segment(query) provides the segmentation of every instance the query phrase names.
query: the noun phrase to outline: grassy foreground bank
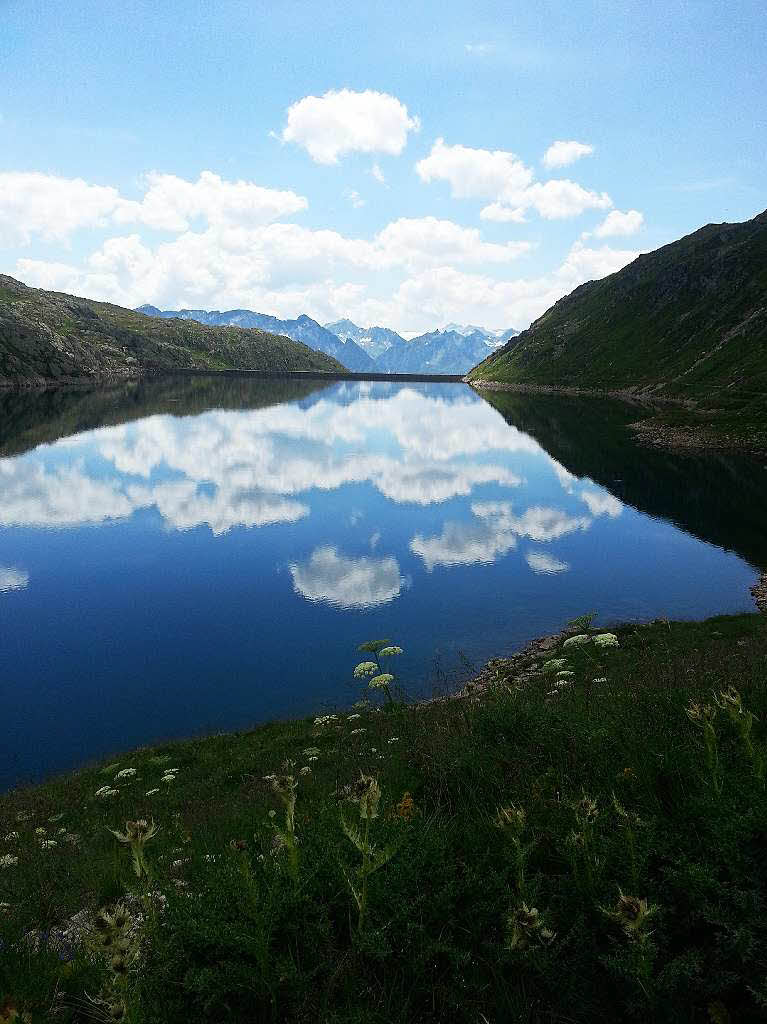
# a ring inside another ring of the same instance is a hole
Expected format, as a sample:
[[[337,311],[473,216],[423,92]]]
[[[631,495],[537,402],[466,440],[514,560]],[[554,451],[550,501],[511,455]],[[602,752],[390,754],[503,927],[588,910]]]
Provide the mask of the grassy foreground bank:
[[[498,662],[495,687],[467,699],[268,725],[246,734],[219,736],[133,752],[76,774],[0,797],[0,1021],[271,1022],[431,1022],[758,1021],[767,1015],[767,619],[746,614],[695,623],[659,623],[616,630],[618,642],[575,641],[540,655],[541,672],[519,685]]]

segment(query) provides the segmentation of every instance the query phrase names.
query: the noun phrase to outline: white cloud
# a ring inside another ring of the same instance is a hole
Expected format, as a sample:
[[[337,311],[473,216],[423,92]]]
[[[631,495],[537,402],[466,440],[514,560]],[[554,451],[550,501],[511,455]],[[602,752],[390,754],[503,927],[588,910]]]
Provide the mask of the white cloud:
[[[466,43],[464,48],[467,54],[475,56],[486,56],[493,52],[496,48],[495,44],[491,42],[480,42],[476,43]]]
[[[533,572],[545,574],[555,574],[568,571],[570,567],[569,564],[545,552],[531,551],[524,555],[527,563]]]
[[[512,207],[498,202],[494,202],[480,209],[480,219],[503,223],[513,222],[514,223],[524,223],[526,220],[525,209],[522,207]]]
[[[532,245],[528,241],[500,243],[483,242],[478,229],[462,227],[449,220],[441,220],[430,216],[421,218],[402,218],[389,224],[376,236],[374,244],[384,258],[394,264],[411,266],[430,265],[507,263],[530,251]]]
[[[594,152],[594,146],[575,141],[555,141],[546,151],[542,159],[543,165],[550,169],[570,165],[579,159]]]
[[[374,163],[371,168],[370,172],[373,178],[380,184],[385,185],[386,183],[386,179],[384,173],[378,163]]]
[[[306,96],[292,105],[287,112],[287,123],[281,134],[282,141],[293,142],[305,148],[315,162],[323,164],[337,164],[340,156],[348,152],[381,153],[398,156],[406,145],[408,133],[420,130],[419,118],[410,116],[406,106],[394,96],[371,90],[357,92],[347,89],[327,91],[323,96]]]
[[[504,221],[520,221],[527,209],[535,209],[544,219],[557,219],[577,216],[589,208],[606,209],[612,206],[612,201],[606,192],[597,193],[567,179],[551,179],[544,182],[535,182],[533,172],[512,152],[475,149],[459,145],[447,145],[442,138],[436,140],[429,155],[416,164],[416,171],[424,182],[443,180],[450,183],[452,197],[490,199],[491,203],[482,210],[480,216],[487,220]]]
[[[81,179],[69,179],[33,172],[0,172],[0,242],[28,244],[35,234],[49,241],[66,241],[73,232],[81,228],[105,227],[112,223],[122,224],[139,223],[154,229],[176,232],[186,231],[194,219],[201,218],[210,225],[250,227],[268,223],[308,208],[308,200],[291,191],[269,189],[244,181],[229,182],[209,171],[203,171],[196,182],[169,175],[151,172],[142,179],[144,194],[140,201],[124,198],[115,188],[90,184]]]
[[[602,238],[612,236],[626,236],[634,234],[643,227],[644,219],[643,213],[634,209],[624,212],[617,210],[611,211],[601,223],[595,229],[593,233],[596,237]]]
[[[591,514],[595,517],[606,515],[611,518],[616,518],[621,515],[623,508],[623,504],[616,498],[607,492],[598,492],[583,490],[580,495],[582,499],[588,507]]]
[[[416,534],[410,544],[411,551],[422,558],[428,571],[439,565],[477,564],[493,562],[516,547],[519,538],[527,538],[540,542],[548,542],[575,531],[588,529],[592,520],[587,517],[573,517],[558,509],[537,506],[529,508],[520,517],[514,514],[510,502],[477,502],[470,505],[474,520],[464,521],[450,521],[444,524],[441,534],[429,537]]]
[[[0,593],[26,589],[30,581],[29,573],[24,570],[11,567],[4,567],[0,566]]]
[[[397,561],[390,556],[379,559],[366,556],[355,558],[347,557],[331,546],[323,546],[314,550],[308,561],[289,565],[295,591],[312,602],[326,602],[341,608],[368,608],[387,603],[398,597],[404,584]]]
[[[76,229],[104,226],[121,201],[116,188],[89,184],[81,178],[67,179],[35,172],[0,172],[0,244],[10,244],[17,241],[27,245],[35,234],[48,241],[63,241]]]
[[[366,200],[360,195],[358,191],[350,189],[346,189],[343,196],[349,201],[354,208],[360,208],[366,205]]]

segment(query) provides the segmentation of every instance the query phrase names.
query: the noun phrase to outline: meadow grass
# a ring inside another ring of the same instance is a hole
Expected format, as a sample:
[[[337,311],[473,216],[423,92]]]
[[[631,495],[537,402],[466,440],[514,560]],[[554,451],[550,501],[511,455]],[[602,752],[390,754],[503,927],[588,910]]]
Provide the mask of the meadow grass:
[[[0,1021],[277,1022],[422,1024],[428,1022],[758,1021],[767,1016],[767,796],[765,792],[767,619],[754,615],[616,628],[618,647],[581,623],[587,639],[546,653],[539,674],[519,684],[499,666],[496,686],[468,698],[413,705],[387,700],[348,712],[130,752],[70,776],[0,796]]]

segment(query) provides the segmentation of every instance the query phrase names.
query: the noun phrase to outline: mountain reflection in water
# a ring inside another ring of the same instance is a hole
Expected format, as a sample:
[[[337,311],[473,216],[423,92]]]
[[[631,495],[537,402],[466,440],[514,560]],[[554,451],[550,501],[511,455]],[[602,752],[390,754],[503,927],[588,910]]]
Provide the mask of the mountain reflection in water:
[[[695,617],[750,608],[748,589],[765,557],[765,469],[743,459],[678,457],[633,446],[624,424],[637,415],[619,404],[495,395],[488,402],[461,384],[332,383],[179,377],[89,391],[0,395],[0,601],[4,626],[0,660],[0,713],[10,726],[0,784],[67,768],[86,758],[153,740],[205,730],[241,727],[276,715],[299,714],[355,699],[359,689],[351,677],[357,643],[374,636],[391,636],[406,649],[397,668],[411,692],[424,692],[435,680],[435,658],[449,674],[464,656],[478,664],[595,607],[604,623],[618,618]]]

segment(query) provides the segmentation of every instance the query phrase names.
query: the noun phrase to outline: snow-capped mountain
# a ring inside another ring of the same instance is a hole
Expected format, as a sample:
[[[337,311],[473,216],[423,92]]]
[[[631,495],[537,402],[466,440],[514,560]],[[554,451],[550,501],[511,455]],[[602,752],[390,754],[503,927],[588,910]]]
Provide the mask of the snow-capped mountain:
[[[232,326],[261,329],[284,335],[334,357],[351,371],[360,372],[464,374],[479,363],[492,351],[519,333],[513,329],[493,331],[469,325],[449,324],[445,329],[433,331],[408,340],[393,330],[379,326],[364,328],[345,318],[322,326],[304,314],[293,320],[285,320],[248,310],[238,309],[224,312],[188,309],[176,311],[162,311],[152,305],[139,306],[137,311],[155,317],[190,319],[211,326]]]
[[[393,345],[400,343],[404,340],[399,334],[387,328],[379,327],[361,328],[348,319],[343,319],[332,323],[324,324],[325,328],[335,334],[343,340],[350,339],[376,360]]]
[[[153,306],[145,305],[137,308],[137,312],[167,319],[177,318],[194,320],[209,326],[235,326],[245,328],[257,328],[285,336],[332,356],[349,369],[356,372],[371,372],[377,370],[374,360],[351,339],[343,340],[304,314],[293,320],[282,320],[272,316],[242,309],[232,310],[226,312],[199,310],[161,311]]]

